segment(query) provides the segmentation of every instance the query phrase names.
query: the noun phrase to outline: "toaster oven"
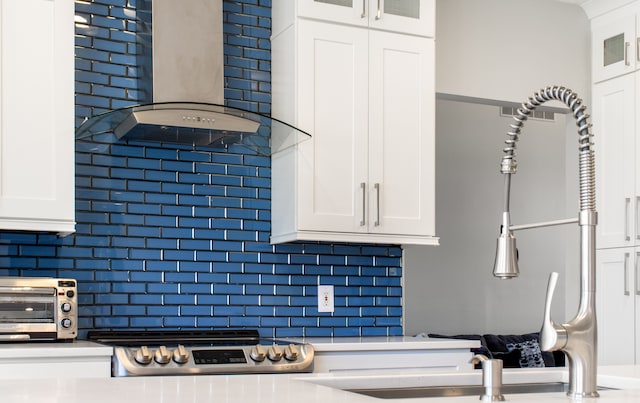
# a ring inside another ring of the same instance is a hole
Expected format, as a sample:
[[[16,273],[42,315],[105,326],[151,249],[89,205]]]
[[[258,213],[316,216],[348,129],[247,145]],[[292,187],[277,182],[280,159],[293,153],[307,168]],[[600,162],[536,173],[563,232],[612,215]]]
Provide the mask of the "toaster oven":
[[[77,297],[76,280],[70,279],[31,277],[0,277],[0,341],[58,340],[63,341],[71,341],[77,337]]]

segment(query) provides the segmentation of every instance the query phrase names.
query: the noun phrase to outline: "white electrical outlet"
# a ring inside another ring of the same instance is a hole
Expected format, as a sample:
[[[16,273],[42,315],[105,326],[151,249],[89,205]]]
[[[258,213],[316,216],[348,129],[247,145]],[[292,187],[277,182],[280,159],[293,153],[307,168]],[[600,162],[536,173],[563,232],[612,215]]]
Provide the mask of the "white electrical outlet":
[[[318,285],[318,312],[334,312],[334,289],[333,285]]]

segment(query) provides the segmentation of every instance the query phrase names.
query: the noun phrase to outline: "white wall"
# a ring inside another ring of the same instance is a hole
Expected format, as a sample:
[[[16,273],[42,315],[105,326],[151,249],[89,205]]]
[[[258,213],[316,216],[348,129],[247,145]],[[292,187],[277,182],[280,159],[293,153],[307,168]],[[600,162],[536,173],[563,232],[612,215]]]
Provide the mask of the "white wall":
[[[405,334],[424,332],[447,333],[519,333],[537,331],[541,324],[547,280],[550,272],[558,271],[561,275],[553,309],[554,319],[561,322],[565,316],[564,296],[566,243],[577,244],[578,225],[518,231],[516,235],[520,258],[520,278],[512,280],[497,280],[492,275],[496,239],[503,205],[503,175],[499,172],[503,143],[511,118],[499,117],[499,107],[440,100],[437,102],[436,133],[436,228],[442,244],[437,247],[409,246],[405,248],[404,280],[405,316]],[[512,182],[511,213],[513,224],[522,224],[577,216],[578,196],[575,187],[567,191],[566,178],[577,179],[577,166],[565,167],[566,152],[577,153],[577,134],[567,141],[567,121],[573,118],[557,114],[555,123],[530,120],[525,124],[518,146],[519,169]]]
[[[573,89],[584,99],[590,99],[590,44],[589,21],[580,6],[547,0],[437,0],[436,63],[436,89],[438,93],[515,102],[520,103],[535,91],[548,85],[563,85]]]

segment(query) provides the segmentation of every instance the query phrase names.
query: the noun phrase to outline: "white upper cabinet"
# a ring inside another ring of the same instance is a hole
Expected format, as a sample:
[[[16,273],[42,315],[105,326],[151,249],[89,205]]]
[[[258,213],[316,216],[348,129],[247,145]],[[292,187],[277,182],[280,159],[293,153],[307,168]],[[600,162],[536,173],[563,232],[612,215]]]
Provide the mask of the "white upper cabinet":
[[[597,269],[597,280],[596,307],[598,315],[598,365],[632,365],[640,363],[640,292],[638,286],[638,265],[640,261],[640,250],[636,248],[615,248],[598,250],[596,259]]]
[[[291,123],[312,134],[311,138],[272,157],[272,243],[301,240],[406,244],[438,244],[435,234],[435,97],[434,39],[422,36],[409,35],[357,26],[331,23],[320,19],[296,18],[289,25],[281,23],[275,16],[286,14],[274,4],[274,26],[283,27],[272,40],[272,115]]]
[[[75,231],[74,141],[74,2],[66,0],[0,0],[0,229],[13,230],[53,231],[66,233]]]
[[[640,242],[640,234],[638,226],[640,218],[640,179],[636,166],[640,167],[640,154],[636,150],[640,142],[636,140],[636,116],[638,72],[599,83],[594,85],[592,94],[593,112],[593,119],[596,147],[596,164],[597,208],[599,215],[597,230],[597,247],[602,248],[632,246]]]
[[[406,33],[434,38],[435,32],[435,0],[299,0],[299,16],[308,18],[324,20],[335,23],[341,23],[376,29]]]
[[[639,56],[640,36],[637,31],[638,5],[631,5],[619,10],[592,20],[592,74],[593,82],[598,82],[634,71],[640,66]]]

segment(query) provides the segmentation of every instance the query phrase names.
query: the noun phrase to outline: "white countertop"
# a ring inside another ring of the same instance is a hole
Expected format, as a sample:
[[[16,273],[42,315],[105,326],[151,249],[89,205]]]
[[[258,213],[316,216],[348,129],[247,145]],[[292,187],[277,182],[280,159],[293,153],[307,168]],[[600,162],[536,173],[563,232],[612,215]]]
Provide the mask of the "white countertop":
[[[288,338],[286,340],[297,342],[309,343],[313,345],[315,351],[320,352],[355,351],[414,350],[457,349],[463,349],[476,348],[480,347],[480,341],[457,339],[450,339],[406,336],[381,337],[338,337],[334,338],[328,337]]]
[[[3,343],[0,347],[0,359],[7,358],[27,358],[32,357],[36,358],[53,357],[73,357],[96,356],[111,356],[113,352],[112,347],[87,341],[79,340],[75,340],[72,342],[43,342],[21,343]]]
[[[162,377],[151,377],[66,379],[54,378],[38,380],[35,388],[33,380],[0,380],[3,401],[10,402],[27,401],[31,403],[100,403],[104,402],[169,403],[198,403],[202,402],[233,403],[259,402],[264,403],[328,403],[381,403],[380,399],[359,395],[332,387],[317,384],[312,382],[335,382],[363,384],[405,386],[417,382],[427,385],[441,383],[445,381],[466,382],[472,379],[480,380],[480,371],[462,371],[457,373],[417,373],[371,374],[356,376],[345,376],[326,374],[237,375]],[[599,382],[604,386],[625,386],[626,390],[603,390],[599,399],[584,399],[588,401],[604,403],[627,403],[640,401],[640,366],[604,367],[599,372]],[[512,381],[554,380],[566,379],[566,371],[557,369],[539,370],[505,370],[505,383]],[[538,394],[513,394],[505,396],[509,402],[571,402],[562,392]],[[392,403],[414,403],[478,402],[478,395],[463,397],[383,400]]]

